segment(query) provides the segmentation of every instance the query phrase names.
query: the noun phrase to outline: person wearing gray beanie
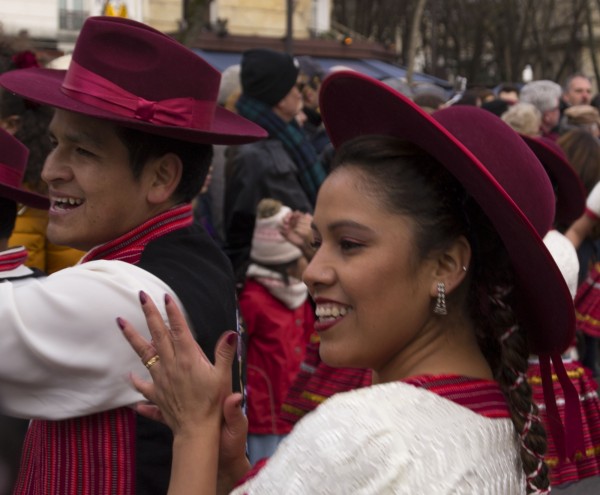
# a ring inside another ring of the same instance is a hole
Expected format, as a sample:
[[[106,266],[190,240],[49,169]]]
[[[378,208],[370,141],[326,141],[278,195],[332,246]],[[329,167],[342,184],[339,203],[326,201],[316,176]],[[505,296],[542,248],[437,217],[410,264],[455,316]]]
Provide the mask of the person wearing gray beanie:
[[[560,98],[562,90],[560,86],[556,82],[549,80],[536,80],[525,84],[521,90],[520,95],[520,101],[534,105],[541,113],[542,117],[541,130],[543,136],[554,141],[558,138],[557,129],[560,118]]]

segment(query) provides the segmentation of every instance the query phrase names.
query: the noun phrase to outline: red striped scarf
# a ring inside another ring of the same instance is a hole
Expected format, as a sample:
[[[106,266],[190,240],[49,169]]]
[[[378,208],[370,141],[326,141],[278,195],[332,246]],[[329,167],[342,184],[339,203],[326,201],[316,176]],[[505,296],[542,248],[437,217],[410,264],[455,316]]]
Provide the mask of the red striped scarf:
[[[496,381],[449,374],[450,375],[425,375],[408,378],[402,382],[428,390],[471,410],[476,413],[485,417],[495,419],[511,417],[505,397]]]
[[[14,490],[14,494],[76,495],[135,495],[135,412],[128,408],[121,408],[85,417],[56,421],[33,420],[24,442],[19,479]]]
[[[135,450],[136,412],[127,407],[117,409],[83,417],[58,421],[32,420],[24,445],[19,477],[13,495],[136,495],[135,480],[136,475]],[[151,219],[130,232],[110,242],[93,249],[84,256],[82,262],[100,259],[120,260],[137,265],[146,244],[170,232],[191,225],[193,221],[191,205],[187,204],[172,209]]]
[[[171,209],[151,219],[129,232],[114,240],[96,247],[89,251],[82,259],[81,263],[93,260],[118,260],[133,264],[137,264],[146,245],[153,240],[163,236],[170,232],[192,225],[193,221],[192,204],[186,204]]]
[[[19,247],[12,248],[1,253],[0,254],[0,272],[4,272],[8,271],[13,270],[24,264],[27,258],[28,254],[24,246],[17,246]]]

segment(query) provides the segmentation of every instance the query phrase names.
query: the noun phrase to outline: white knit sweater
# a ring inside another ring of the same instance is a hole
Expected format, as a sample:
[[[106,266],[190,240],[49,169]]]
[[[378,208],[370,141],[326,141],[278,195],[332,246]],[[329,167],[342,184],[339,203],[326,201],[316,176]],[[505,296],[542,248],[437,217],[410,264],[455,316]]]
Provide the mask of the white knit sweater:
[[[335,395],[298,423],[263,469],[253,478],[234,490],[233,494],[280,495],[284,494],[305,495],[444,494],[515,495],[525,493],[525,482],[519,456],[518,440],[511,419],[489,419],[432,392],[399,382],[393,382],[369,387]]]

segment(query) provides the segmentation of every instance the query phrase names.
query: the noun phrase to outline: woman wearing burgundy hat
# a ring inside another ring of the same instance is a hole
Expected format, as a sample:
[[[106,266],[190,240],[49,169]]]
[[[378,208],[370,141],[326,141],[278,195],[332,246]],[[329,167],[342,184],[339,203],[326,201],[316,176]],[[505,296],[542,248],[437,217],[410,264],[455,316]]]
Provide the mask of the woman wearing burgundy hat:
[[[141,301],[154,339],[151,344],[122,319],[117,322],[143,361],[157,354],[161,359],[151,370],[153,384],[134,377],[134,385],[155,405],[140,405],[138,411],[168,423],[175,435],[171,493],[213,493],[233,489],[233,493],[354,494],[512,494],[549,492],[548,468],[543,461],[546,439],[526,378],[528,354],[539,354],[551,427],[560,455],[571,455],[582,446],[577,396],[563,369],[560,354],[573,339],[574,321],[572,301],[563,278],[541,238],[554,222],[554,191],[540,163],[518,135],[491,113],[472,107],[447,108],[429,115],[398,93],[379,82],[354,72],[339,72],[324,80],[320,101],[324,122],[337,152],[334,167],[319,191],[313,222],[316,252],[303,275],[315,302],[321,358],[331,366],[369,367],[373,373],[373,386],[335,395],[301,420],[260,471],[249,473],[244,453],[243,419],[238,407],[242,397],[229,391],[229,369],[235,350],[235,333],[220,340],[214,367],[194,344],[172,299],[166,297],[170,331],[144,294]],[[566,428],[557,414],[550,373],[551,360],[566,394]],[[233,486],[242,474],[246,479],[239,487]]]

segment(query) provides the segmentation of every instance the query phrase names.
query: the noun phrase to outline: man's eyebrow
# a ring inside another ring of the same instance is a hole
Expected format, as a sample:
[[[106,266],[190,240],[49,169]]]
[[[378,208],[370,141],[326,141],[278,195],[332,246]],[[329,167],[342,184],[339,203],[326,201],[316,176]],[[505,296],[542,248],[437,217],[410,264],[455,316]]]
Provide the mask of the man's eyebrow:
[[[63,138],[67,141],[71,143],[78,144],[83,144],[90,145],[97,148],[101,148],[105,146],[105,140],[100,137],[97,133],[92,133],[81,130],[75,130],[64,133]],[[49,136],[56,137],[52,130],[53,129],[49,129]]]

